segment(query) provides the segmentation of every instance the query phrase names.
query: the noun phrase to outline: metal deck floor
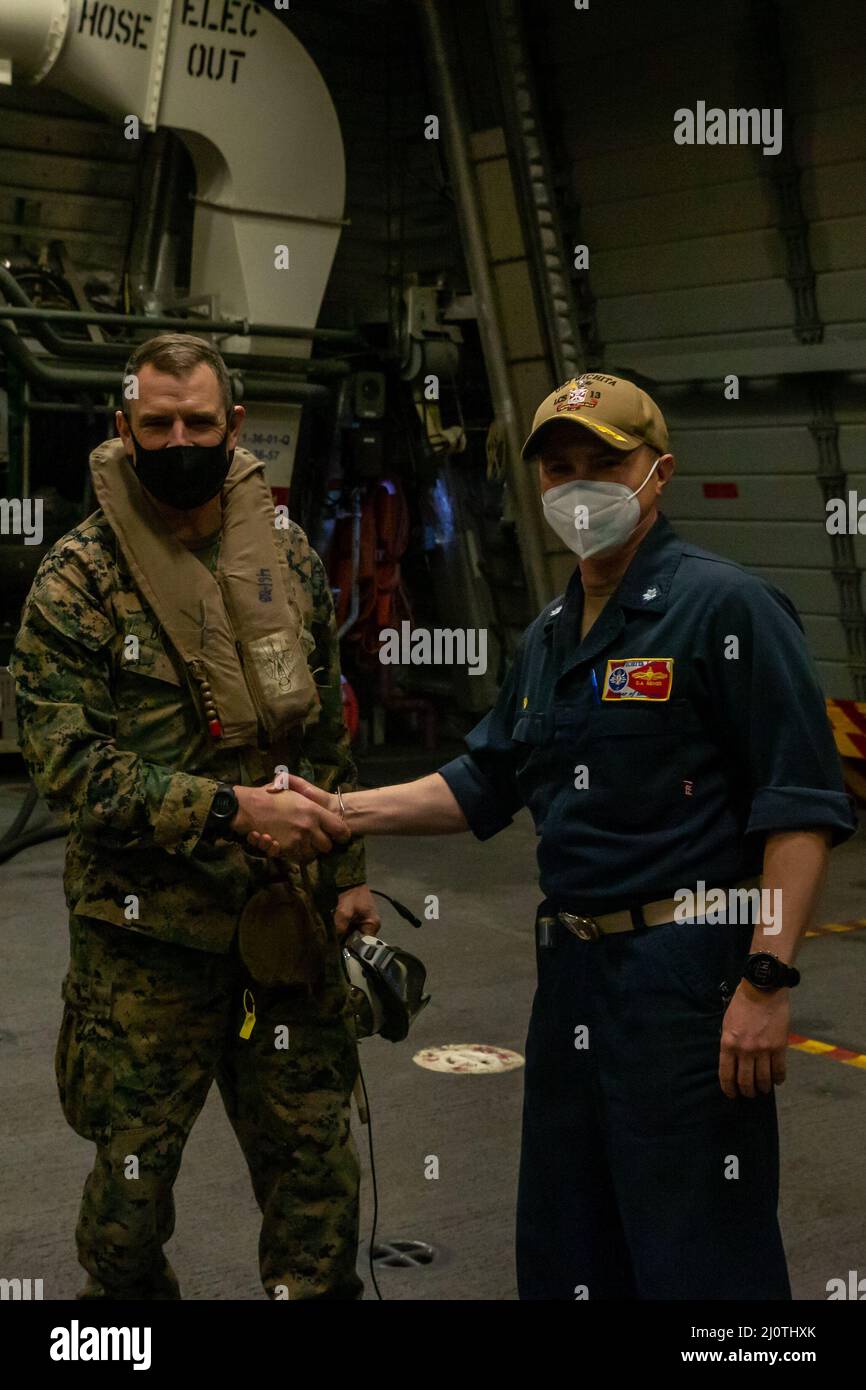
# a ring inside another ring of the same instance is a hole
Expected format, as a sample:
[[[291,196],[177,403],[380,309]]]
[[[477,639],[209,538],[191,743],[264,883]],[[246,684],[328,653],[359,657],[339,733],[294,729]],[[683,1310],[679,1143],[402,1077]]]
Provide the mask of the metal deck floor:
[[[379,1239],[420,1239],[436,1247],[432,1265],[376,1271],[386,1299],[515,1299],[513,1237],[523,1070],[495,1075],[445,1075],[421,1069],[411,1059],[425,1045],[469,1041],[491,1043],[522,1051],[534,984],[535,835],[527,812],[508,829],[484,845],[467,836],[368,840],[369,881],[422,914],[425,894],[439,895],[441,917],[416,933],[382,901],[383,934],[423,956],[434,998],[403,1045],[366,1039],[360,1049],[370,1099],[380,1200]],[[43,1279],[46,1299],[72,1298],[85,1282],[73,1246],[77,1207],[93,1148],[65,1126],[54,1086],[53,1055],[61,1012],[60,983],[67,962],[66,919],[61,882],[62,840],[24,851],[0,869],[3,948],[0,1106],[5,1121],[0,1146],[0,1275]],[[826,1280],[866,1269],[863,1149],[866,1144],[866,1070],[791,1049],[788,1079],[778,1092],[782,1155],[781,1217],[796,1298],[826,1298]],[[259,1218],[245,1165],[214,1086],[189,1141],[176,1187],[177,1229],[167,1249],[187,1299],[263,1299],[256,1264]],[[805,942],[799,961],[804,981],[794,994],[793,1028],[799,1034],[866,1054],[866,1013],[863,1008],[866,929],[816,937]],[[866,917],[866,862],[861,834],[834,853],[818,923]],[[366,1255],[372,1212],[366,1130],[355,1124],[364,1170],[360,1271],[372,1298]],[[367,781],[408,780],[427,768],[383,761],[364,766]],[[10,822],[22,794],[21,775],[7,774],[0,788],[0,828]],[[439,1157],[439,1179],[424,1178],[427,1156]]]

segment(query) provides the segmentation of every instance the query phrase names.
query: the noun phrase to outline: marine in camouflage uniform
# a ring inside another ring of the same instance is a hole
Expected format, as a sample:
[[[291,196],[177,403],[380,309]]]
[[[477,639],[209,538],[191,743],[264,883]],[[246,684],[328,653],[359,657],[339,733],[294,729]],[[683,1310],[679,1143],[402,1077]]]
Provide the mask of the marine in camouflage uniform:
[[[100,509],[56,543],[43,559],[26,602],[10,665],[16,686],[21,748],[40,794],[69,824],[63,888],[70,912],[70,965],[61,990],[65,1003],[55,1062],[61,1103],[70,1126],[97,1145],[96,1163],[86,1182],[76,1234],[80,1261],[90,1276],[83,1298],[180,1298],[178,1282],[161,1248],[174,1231],[173,1187],[185,1142],[214,1078],[244,1153],[263,1218],[259,1251],[262,1284],[270,1298],[358,1298],[363,1287],[356,1274],[359,1166],[350,1128],[350,1099],[358,1068],[355,1033],[332,912],[339,892],[365,881],[363,844],[355,840],[306,867],[328,935],[324,988],[311,995],[303,985],[265,988],[251,980],[237,951],[237,919],[251,895],[286,872],[239,841],[206,842],[200,835],[218,782],[265,784],[280,765],[328,789],[356,781],[342,712],[338,646],[332,599],[321,561],[294,523],[273,532],[311,600],[304,621],[315,643],[308,659],[321,699],[320,719],[277,746],[222,749],[207,733],[182,663],[134,584],[109,522]],[[213,573],[219,554],[220,531],[191,549]],[[124,641],[131,633],[138,637],[138,660],[124,660]],[[240,1036],[250,1002],[256,1015],[251,1034]]]

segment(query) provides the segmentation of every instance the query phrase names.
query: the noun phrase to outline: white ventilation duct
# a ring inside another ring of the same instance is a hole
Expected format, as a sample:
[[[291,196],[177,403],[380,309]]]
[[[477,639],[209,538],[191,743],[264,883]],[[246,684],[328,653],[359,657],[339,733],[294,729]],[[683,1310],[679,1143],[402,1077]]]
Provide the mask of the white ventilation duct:
[[[183,139],[195,164],[197,180],[190,293],[211,298],[214,316],[314,328],[342,228],[345,190],[345,160],[337,116],[324,80],[304,48],[272,11],[246,0],[0,0],[0,58],[12,62],[12,79],[54,87],[113,118],[125,133],[134,132],[137,117],[141,131],[169,127]],[[276,451],[257,447],[247,430],[244,442],[268,460],[271,485],[288,485],[296,441],[299,406],[253,406],[254,424],[292,442]],[[224,351],[308,356],[312,344],[299,339],[234,337],[219,344]]]

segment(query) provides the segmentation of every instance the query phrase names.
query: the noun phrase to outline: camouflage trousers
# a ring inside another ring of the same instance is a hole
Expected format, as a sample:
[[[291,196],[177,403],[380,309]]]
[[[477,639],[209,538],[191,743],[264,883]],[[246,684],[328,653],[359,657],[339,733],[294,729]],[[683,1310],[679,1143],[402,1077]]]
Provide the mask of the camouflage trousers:
[[[73,1130],[96,1143],[96,1162],[86,1181],[76,1232],[79,1260],[90,1276],[83,1298],[179,1299],[178,1281],[162,1250],[175,1224],[173,1189],[187,1137],[215,1078],[247,1163],[262,1219],[259,1247],[260,1280],[270,1299],[355,1299],[364,1288],[355,1271],[358,1231],[359,1162],[350,1129],[350,1101],[357,1073],[357,1044],[337,945],[331,943],[324,989],[314,997],[295,987],[266,988],[252,981],[235,949],[224,956],[178,947],[103,921],[70,915],[70,966],[63,983],[64,1010],[55,1062],[61,1105]],[[248,1038],[240,1035],[252,1002],[256,1020]]]

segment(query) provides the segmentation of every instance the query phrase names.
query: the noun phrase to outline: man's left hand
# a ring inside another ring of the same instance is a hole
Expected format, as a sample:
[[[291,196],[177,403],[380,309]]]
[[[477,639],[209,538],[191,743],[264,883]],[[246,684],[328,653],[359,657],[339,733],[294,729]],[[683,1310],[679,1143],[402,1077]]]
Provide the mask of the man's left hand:
[[[739,1095],[755,1098],[756,1090],[769,1095],[774,1084],[782,1084],[786,1074],[786,1054],[790,1017],[789,988],[763,993],[746,981],[741,981],[724,1016],[720,1053],[719,1080],[724,1094],[733,1100]]]
[[[375,935],[382,923],[369,887],[365,884],[347,889],[340,893],[334,915],[334,920],[339,936],[344,936],[351,930],[357,929],[367,934]]]

